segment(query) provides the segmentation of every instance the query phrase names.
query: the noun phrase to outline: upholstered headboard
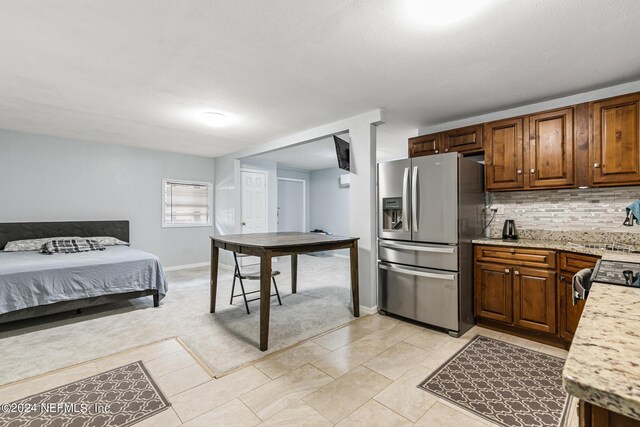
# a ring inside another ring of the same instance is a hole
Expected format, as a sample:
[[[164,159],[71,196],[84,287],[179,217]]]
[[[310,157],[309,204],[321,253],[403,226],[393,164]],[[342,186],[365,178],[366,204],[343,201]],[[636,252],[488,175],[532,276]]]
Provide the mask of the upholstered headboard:
[[[53,237],[66,237],[77,236],[81,237],[110,236],[128,242],[130,241],[129,228],[129,220],[117,220],[115,221],[80,221],[58,222],[26,222],[0,223],[0,250],[4,249],[7,242],[17,240],[42,238]]]

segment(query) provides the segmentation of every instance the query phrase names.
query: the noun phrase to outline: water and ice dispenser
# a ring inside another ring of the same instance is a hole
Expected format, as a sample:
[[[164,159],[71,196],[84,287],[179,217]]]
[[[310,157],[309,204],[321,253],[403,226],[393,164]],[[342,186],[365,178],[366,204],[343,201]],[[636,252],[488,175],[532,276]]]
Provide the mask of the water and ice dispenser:
[[[383,230],[387,231],[402,230],[403,226],[402,197],[392,197],[382,199]]]

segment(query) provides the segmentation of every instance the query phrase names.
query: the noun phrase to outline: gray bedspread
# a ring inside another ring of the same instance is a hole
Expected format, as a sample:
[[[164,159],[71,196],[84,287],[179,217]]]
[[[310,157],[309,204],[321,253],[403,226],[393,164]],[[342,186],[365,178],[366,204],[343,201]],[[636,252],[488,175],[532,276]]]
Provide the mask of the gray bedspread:
[[[78,299],[136,291],[157,289],[161,298],[165,297],[168,287],[159,258],[149,253],[125,246],[108,246],[106,250],[80,253],[46,255],[35,252],[0,252],[0,315],[25,308]]]

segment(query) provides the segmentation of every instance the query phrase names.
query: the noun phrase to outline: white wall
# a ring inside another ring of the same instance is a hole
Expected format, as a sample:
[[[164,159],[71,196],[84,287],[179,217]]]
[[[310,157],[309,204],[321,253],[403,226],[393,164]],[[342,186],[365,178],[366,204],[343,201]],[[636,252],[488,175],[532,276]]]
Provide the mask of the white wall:
[[[221,235],[236,234],[241,232],[241,222],[240,213],[241,209],[240,184],[240,174],[241,168],[239,160],[225,157],[220,157],[215,159],[215,189],[214,196],[215,226],[214,235]],[[233,266],[233,258],[230,252],[226,251],[220,251],[220,257],[221,263],[229,266]]]
[[[215,228],[215,235],[235,234],[240,232],[239,226],[240,222],[239,217],[240,209],[239,205],[240,201],[239,193],[240,193],[239,183],[240,161],[221,157],[215,159],[215,188],[214,192]],[[238,181],[235,179],[238,174]]]
[[[310,229],[321,229],[332,234],[342,236],[348,236],[350,233],[350,216],[349,188],[339,187],[339,176],[348,172],[335,168],[310,171],[310,194],[311,198],[310,205]]]
[[[303,180],[305,183],[305,217],[306,231],[310,230],[311,195],[310,194],[310,171],[287,168],[278,166],[277,170],[277,174],[278,178],[286,178]],[[282,197],[279,193],[277,197]]]
[[[375,123],[360,122],[349,128],[350,142],[350,154],[351,158],[350,167],[351,176],[350,193],[350,235],[359,237],[358,247],[359,265],[360,297],[361,305],[371,308],[377,306],[377,247],[376,240],[377,232],[376,219],[377,215],[376,208],[376,163],[377,129]]]
[[[130,221],[132,246],[158,255],[165,267],[205,262],[209,257],[209,237],[213,232],[213,227],[161,228],[162,178],[168,178],[214,182],[214,159],[120,146],[76,141],[44,136],[5,131],[0,131],[0,222],[36,221],[115,220],[125,219]]]

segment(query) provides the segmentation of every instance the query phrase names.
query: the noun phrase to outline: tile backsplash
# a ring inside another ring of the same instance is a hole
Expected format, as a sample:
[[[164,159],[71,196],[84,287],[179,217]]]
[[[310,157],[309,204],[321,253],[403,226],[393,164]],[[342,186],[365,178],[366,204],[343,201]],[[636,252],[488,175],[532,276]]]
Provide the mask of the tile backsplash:
[[[491,207],[499,209],[491,226],[492,234],[496,234],[497,229],[501,230],[505,219],[514,219],[518,229],[562,230],[567,231],[603,231],[640,233],[640,224],[629,227],[622,225],[626,215],[626,207],[634,201],[640,198],[640,186],[627,187],[551,190],[508,192],[496,192],[488,195]]]

